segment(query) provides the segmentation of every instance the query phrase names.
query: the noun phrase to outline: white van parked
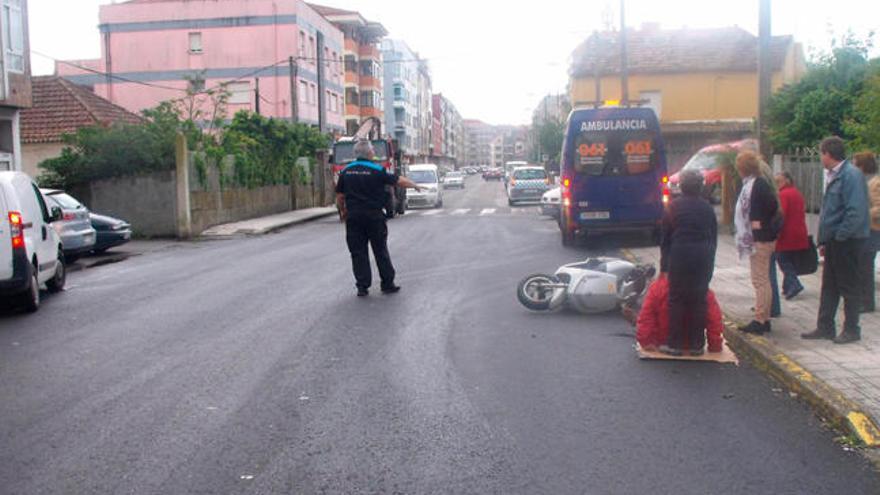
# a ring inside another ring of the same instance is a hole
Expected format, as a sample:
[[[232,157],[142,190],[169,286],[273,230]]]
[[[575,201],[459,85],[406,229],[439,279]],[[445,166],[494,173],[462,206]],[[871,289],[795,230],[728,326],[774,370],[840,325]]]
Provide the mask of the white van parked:
[[[416,164],[408,166],[406,176],[421,187],[421,191],[407,191],[407,207],[424,206],[430,206],[438,208],[443,206],[443,201],[438,168],[436,164]]]
[[[35,312],[40,306],[40,289],[43,285],[52,293],[63,289],[66,277],[62,244],[58,235],[51,223],[62,218],[60,207],[49,209],[37,186],[29,176],[21,172],[1,171],[0,176],[0,250],[0,298],[22,307],[29,312]]]

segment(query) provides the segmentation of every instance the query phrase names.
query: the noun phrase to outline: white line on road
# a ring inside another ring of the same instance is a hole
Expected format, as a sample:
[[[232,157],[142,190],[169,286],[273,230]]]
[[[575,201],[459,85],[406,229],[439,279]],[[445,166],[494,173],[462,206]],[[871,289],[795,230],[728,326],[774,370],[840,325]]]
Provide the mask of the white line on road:
[[[461,208],[463,209],[457,209],[455,210],[450,214],[455,215],[461,215],[465,214],[471,210],[468,208]]]
[[[484,208],[486,209],[482,209],[479,215],[481,216],[493,214],[497,211],[496,210],[495,208]]]
[[[443,211],[440,209],[432,209],[434,210],[429,210],[422,213],[423,216],[427,216],[434,215],[441,213]]]

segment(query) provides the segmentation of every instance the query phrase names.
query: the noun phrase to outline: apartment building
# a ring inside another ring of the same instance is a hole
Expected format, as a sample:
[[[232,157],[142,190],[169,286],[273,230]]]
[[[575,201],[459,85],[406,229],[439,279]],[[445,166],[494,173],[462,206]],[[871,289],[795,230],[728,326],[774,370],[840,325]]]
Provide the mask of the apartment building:
[[[385,103],[385,119],[386,131],[398,140],[401,150],[410,162],[425,160],[431,155],[434,146],[433,135],[433,118],[430,76],[427,65],[405,42],[398,40],[384,39],[381,44],[384,73]]]
[[[313,4],[308,5],[342,31],[344,38],[344,110],[345,134],[353,135],[365,118],[374,117],[384,121],[384,101],[383,97],[384,75],[381,57],[380,40],[387,35],[386,29],[379,23],[366,20],[359,12],[345,10]]]
[[[20,131],[20,113],[23,108],[31,107],[32,95],[27,0],[2,0],[0,11],[0,46],[2,66],[0,76],[0,170],[22,170]]]
[[[452,102],[441,93],[432,95],[432,109],[434,125],[433,131],[434,149],[433,155],[446,163],[458,166],[464,166],[464,129],[462,117]]]
[[[344,128],[344,36],[342,31],[303,1],[247,0],[131,0],[127,2],[100,6],[99,14],[102,54],[100,59],[56,63],[56,72],[74,83],[91,87],[98,95],[133,112],[156,106],[162,101],[179,99],[189,91],[201,94],[207,89],[225,88],[229,93],[227,113],[229,118],[239,110],[259,111],[264,116],[290,119],[318,126],[324,130],[341,132]],[[201,115],[212,115],[213,103],[210,98],[200,98]]]
[[[462,122],[464,138],[463,163],[466,166],[487,166],[493,163],[492,156],[492,144],[496,136],[496,132],[493,126],[479,120],[471,119],[464,119]]]

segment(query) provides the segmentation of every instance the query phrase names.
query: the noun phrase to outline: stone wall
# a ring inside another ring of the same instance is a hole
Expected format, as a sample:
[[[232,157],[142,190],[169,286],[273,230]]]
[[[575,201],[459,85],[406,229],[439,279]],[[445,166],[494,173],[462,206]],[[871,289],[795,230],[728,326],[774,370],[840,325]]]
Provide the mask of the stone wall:
[[[190,195],[192,232],[197,235],[211,226],[279,213],[291,210],[292,201],[290,185],[277,185],[250,189],[239,188],[211,191],[192,191]]]
[[[177,235],[176,211],[176,184],[174,171],[164,171],[141,176],[119,178],[96,181],[83,190],[79,190],[78,196],[93,212],[123,219],[131,224],[135,235],[143,237],[173,237]]]

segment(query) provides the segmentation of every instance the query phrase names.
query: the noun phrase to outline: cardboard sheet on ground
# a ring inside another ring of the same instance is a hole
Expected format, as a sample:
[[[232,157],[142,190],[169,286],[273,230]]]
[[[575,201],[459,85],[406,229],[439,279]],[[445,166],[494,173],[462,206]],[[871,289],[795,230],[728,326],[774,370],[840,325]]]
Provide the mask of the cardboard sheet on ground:
[[[636,342],[636,350],[640,359],[674,360],[687,361],[709,361],[721,363],[728,363],[739,364],[738,358],[728,346],[725,340],[723,344],[722,352],[718,353],[709,353],[707,352],[700,356],[691,356],[687,355],[679,356],[671,356],[658,351],[646,351],[642,349],[640,345]]]

